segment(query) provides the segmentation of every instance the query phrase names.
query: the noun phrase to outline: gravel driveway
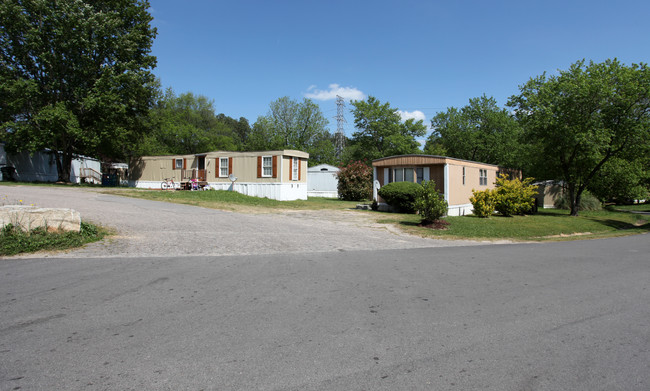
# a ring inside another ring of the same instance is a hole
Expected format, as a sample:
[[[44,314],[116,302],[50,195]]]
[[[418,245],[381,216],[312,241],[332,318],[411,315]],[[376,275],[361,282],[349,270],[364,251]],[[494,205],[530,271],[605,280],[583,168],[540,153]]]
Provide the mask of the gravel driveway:
[[[346,251],[376,249],[394,249],[424,247],[440,247],[473,245],[479,243],[468,241],[453,241],[421,238],[405,234],[391,226],[376,224],[366,215],[357,211],[289,211],[267,214],[250,214],[222,211],[191,206],[130,198],[104,194],[92,189],[40,186],[1,186],[0,194],[4,204],[11,204],[22,200],[24,205],[34,204],[41,207],[59,207],[77,209],[84,220],[112,228],[117,234],[106,240],[67,253],[37,254],[28,256],[102,257],[125,256],[135,257],[148,256],[273,254],[280,253]]]

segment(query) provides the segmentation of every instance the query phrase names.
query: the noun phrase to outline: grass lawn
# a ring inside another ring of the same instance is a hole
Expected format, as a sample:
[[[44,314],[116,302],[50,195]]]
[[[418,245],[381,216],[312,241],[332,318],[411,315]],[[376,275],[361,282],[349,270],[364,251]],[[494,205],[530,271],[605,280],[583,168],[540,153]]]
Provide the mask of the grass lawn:
[[[629,211],[642,212],[646,212],[650,213],[650,203],[644,203],[644,204],[622,205],[612,205],[607,207],[608,209],[613,210]]]
[[[355,208],[359,202],[341,201],[337,199],[316,197],[311,197],[307,200],[285,201],[279,201],[266,198],[252,197],[235,192],[219,190],[201,191],[174,191],[127,189],[109,189],[106,193],[144,199],[185,204],[215,209],[253,213],[270,213],[282,210],[342,210]]]
[[[415,215],[388,215],[379,222],[398,224],[408,232],[419,235],[452,239],[478,239],[497,240],[502,239],[527,241],[564,240],[609,237],[650,232],[650,216],[605,210],[590,212],[580,212],[579,217],[571,217],[567,210],[542,209],[535,215],[507,217],[495,216],[488,218],[479,218],[474,216],[450,217],[445,218],[450,224],[447,230],[434,230],[418,227],[420,219]]]

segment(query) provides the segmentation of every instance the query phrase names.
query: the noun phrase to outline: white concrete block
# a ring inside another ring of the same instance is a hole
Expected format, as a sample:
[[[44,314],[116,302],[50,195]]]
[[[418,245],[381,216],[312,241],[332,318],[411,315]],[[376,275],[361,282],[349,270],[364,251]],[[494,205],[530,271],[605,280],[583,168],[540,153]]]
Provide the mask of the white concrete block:
[[[0,207],[0,227],[4,227],[8,224],[12,224],[19,227],[25,231],[31,230],[40,227],[44,227],[49,231],[61,230],[66,231],[74,231],[79,232],[81,220],[79,212],[72,209],[58,208],[42,208],[34,206],[16,205],[9,205]]]

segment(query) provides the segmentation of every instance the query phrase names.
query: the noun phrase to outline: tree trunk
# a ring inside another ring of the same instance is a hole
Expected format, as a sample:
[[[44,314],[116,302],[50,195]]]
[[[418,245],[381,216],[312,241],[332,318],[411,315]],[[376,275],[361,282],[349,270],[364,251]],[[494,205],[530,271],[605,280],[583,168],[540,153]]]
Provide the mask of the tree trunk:
[[[573,184],[569,184],[568,189],[569,193],[570,215],[573,216],[578,216],[579,207],[580,195],[579,193],[576,193],[575,185]]]
[[[56,162],[57,166],[58,180],[60,182],[64,182],[69,183],[70,181],[71,166],[72,160],[72,154],[63,152],[55,152]]]
[[[576,193],[574,202],[572,202],[571,215],[572,216],[578,216],[579,208],[580,210],[581,197],[583,190],[581,187]]]

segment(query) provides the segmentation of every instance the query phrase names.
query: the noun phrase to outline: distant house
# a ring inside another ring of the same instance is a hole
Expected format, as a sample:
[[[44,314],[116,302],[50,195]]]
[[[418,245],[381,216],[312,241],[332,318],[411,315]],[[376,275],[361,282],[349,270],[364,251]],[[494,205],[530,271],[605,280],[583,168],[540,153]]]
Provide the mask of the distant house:
[[[4,148],[4,144],[0,144],[0,165],[1,181],[14,180],[24,182],[54,182],[58,181],[58,175],[55,154],[48,150],[44,150],[32,153],[28,152],[20,152],[13,154],[8,154]],[[90,182],[98,184],[101,183],[101,162],[93,158],[79,155],[73,156],[69,180],[73,183]]]
[[[544,208],[555,208],[555,203],[559,198],[563,196],[564,192],[564,183],[561,181],[547,180],[533,183],[535,186],[536,184],[538,193],[535,198],[536,206]]]
[[[338,176],[339,168],[328,164],[321,164],[308,168],[308,196],[313,197],[321,197],[338,198]]]
[[[230,190],[251,196],[262,197],[278,200],[288,200],[307,199],[307,167],[309,154],[301,151],[293,150],[278,150],[274,151],[241,152],[217,151],[189,155],[145,156],[132,161],[129,166],[129,186],[141,188],[161,189],[161,181],[171,177],[179,188],[190,188],[192,182],[196,182],[200,187],[221,190]]]
[[[498,173],[504,172],[513,175],[519,176],[522,174],[517,170],[507,169],[494,165],[441,156],[429,155],[401,155],[377,159],[372,162],[374,181],[377,181],[380,187],[392,182],[407,181],[421,183],[425,180],[435,180],[437,190],[442,194],[449,205],[448,216],[458,216],[472,213],[472,206],[470,200],[473,190],[493,189]],[[375,196],[379,203],[385,202],[379,197]]]

